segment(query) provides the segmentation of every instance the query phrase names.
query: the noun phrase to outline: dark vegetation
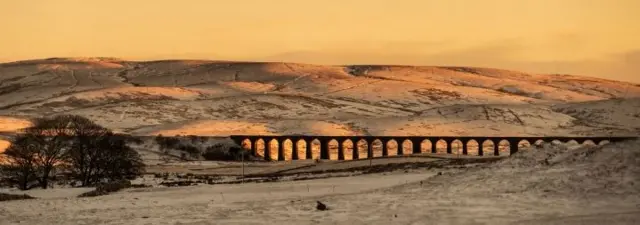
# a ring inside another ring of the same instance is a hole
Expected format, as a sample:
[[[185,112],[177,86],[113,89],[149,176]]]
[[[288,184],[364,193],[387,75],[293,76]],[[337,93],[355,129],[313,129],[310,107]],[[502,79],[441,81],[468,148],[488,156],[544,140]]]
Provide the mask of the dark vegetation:
[[[132,187],[132,185],[130,181],[126,180],[117,180],[119,181],[114,181],[97,185],[95,190],[90,191],[82,194],[77,197],[92,197],[106,195],[110,193],[119,191],[123,189]]]
[[[30,199],[34,199],[34,197],[28,196],[30,195],[22,194],[23,195],[16,194],[12,194],[0,193],[0,202],[5,201],[19,200]]]
[[[179,139],[175,137],[165,137],[161,135],[158,135],[155,139],[156,143],[159,145],[161,149],[172,149],[176,148],[179,143],[180,145],[180,139]]]
[[[232,161],[243,160],[243,156],[245,160],[263,160],[253,156],[247,151],[245,149],[233,146],[229,147],[223,144],[219,143],[213,145],[206,148],[202,155],[206,160],[215,160]]]
[[[208,138],[190,135],[185,137],[178,136],[174,137],[166,137],[161,135],[155,136],[155,142],[160,146],[160,150],[164,152],[165,155],[170,155],[171,150],[179,151],[181,160],[187,160],[188,158],[220,161],[235,161],[244,159],[245,160],[261,160],[263,159],[251,155],[247,149],[241,148],[234,145],[236,144],[217,143],[208,146]]]
[[[161,178],[164,180],[159,185],[168,187],[179,186],[189,186],[201,184],[215,184],[222,180],[222,177],[215,175],[202,175],[188,173],[183,175],[179,174],[173,174],[179,180],[174,180],[173,178],[169,178],[171,174],[167,173],[161,174],[155,174],[155,178]]]
[[[11,146],[4,153],[8,163],[0,168],[0,176],[4,182],[23,190],[35,187],[47,188],[51,186],[51,181],[58,176],[66,176],[67,180],[71,180],[81,186],[95,186],[100,184],[129,179],[133,179],[144,172],[144,165],[138,153],[128,146],[128,142],[140,142],[140,140],[123,135],[116,134],[84,117],[73,115],[61,115],[53,117],[33,120],[33,126],[25,129],[13,139]]]
[[[356,76],[363,76],[368,74],[369,72],[382,70],[386,68],[389,68],[389,66],[375,65],[350,65],[352,66],[348,66],[344,69],[350,74]]]

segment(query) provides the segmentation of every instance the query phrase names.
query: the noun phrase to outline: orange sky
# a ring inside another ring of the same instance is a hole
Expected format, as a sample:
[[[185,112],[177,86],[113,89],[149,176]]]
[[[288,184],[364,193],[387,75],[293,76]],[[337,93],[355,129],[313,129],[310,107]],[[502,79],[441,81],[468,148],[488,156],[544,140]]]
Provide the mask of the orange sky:
[[[640,4],[638,0],[381,0],[188,0],[181,1],[159,0],[113,0],[105,1],[71,0],[1,0],[0,8],[0,61],[53,57],[79,57],[100,56],[139,60],[177,58],[289,61],[313,63],[342,64],[357,63],[482,66],[548,73],[569,73],[640,82]]]

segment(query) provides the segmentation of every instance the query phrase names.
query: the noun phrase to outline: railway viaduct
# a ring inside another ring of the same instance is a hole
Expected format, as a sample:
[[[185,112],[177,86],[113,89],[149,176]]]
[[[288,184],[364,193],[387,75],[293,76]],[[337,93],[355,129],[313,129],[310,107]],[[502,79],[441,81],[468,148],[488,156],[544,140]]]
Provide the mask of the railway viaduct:
[[[358,143],[364,141],[367,143],[367,154],[366,158],[373,158],[373,143],[377,141],[382,142],[382,157],[389,157],[388,143],[394,140],[397,144],[397,155],[404,155],[405,144],[408,143],[412,150],[409,154],[417,154],[430,152],[435,154],[438,141],[446,143],[446,150],[447,154],[452,154],[452,144],[455,142],[462,143],[462,155],[468,155],[468,143],[474,141],[478,143],[478,148],[477,152],[479,156],[485,155],[485,152],[490,152],[494,155],[499,155],[499,143],[508,142],[510,155],[518,152],[519,144],[523,142],[531,144],[541,142],[549,142],[558,141],[563,143],[574,141],[580,144],[587,142],[591,142],[595,144],[601,144],[605,142],[615,142],[639,138],[630,136],[626,137],[563,137],[557,136],[535,137],[501,137],[479,136],[304,136],[300,135],[282,136],[242,135],[233,135],[229,137],[239,145],[250,141],[251,155],[258,156],[257,143],[262,140],[265,144],[264,155],[265,160],[274,160],[282,161],[285,160],[285,151],[283,143],[288,140],[292,142],[291,160],[297,160],[301,159],[298,152],[298,144],[301,140],[306,143],[305,155],[304,159],[313,159],[311,143],[317,140],[320,144],[320,159],[330,159],[329,143],[335,140],[338,144],[338,160],[345,160],[345,149],[344,142],[349,141],[353,144],[352,155],[352,159],[360,159]],[[431,149],[422,150],[421,145],[423,141],[429,141],[431,144]],[[490,142],[494,145],[492,149],[483,149],[483,143]],[[278,149],[272,149],[270,143],[275,140],[278,144]],[[272,159],[270,153],[275,150],[277,151],[277,159]]]

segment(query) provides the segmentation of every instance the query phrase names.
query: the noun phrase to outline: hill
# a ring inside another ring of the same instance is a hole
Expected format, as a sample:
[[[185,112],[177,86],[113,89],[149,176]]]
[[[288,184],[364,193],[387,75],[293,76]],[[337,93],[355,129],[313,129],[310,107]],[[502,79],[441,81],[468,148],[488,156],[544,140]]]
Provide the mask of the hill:
[[[121,132],[136,134],[192,134],[207,135],[252,134],[331,134],[416,135],[421,134],[464,135],[485,134],[514,135],[622,133],[637,132],[637,127],[632,126],[638,117],[629,106],[637,105],[640,94],[640,85],[616,81],[566,75],[529,74],[520,72],[486,68],[389,66],[377,65],[326,66],[309,64],[173,60],[136,62],[109,58],[53,58],[0,64],[0,110],[2,131],[10,131],[25,124],[24,119],[45,115],[68,113],[86,116],[105,126]],[[612,104],[618,108],[627,106],[629,113],[620,113],[606,121],[606,128],[594,125],[590,118],[596,114],[579,112],[582,106],[610,108]]]

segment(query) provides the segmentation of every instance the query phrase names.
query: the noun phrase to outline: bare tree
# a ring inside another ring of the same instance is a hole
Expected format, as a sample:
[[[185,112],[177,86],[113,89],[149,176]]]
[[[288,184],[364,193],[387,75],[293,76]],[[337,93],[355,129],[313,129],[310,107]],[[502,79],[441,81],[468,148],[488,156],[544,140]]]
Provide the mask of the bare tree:
[[[60,163],[64,163],[64,157],[68,144],[68,140],[67,136],[63,135],[47,136],[35,134],[28,134],[30,142],[37,150],[37,156],[35,157],[36,177],[41,188],[45,189],[49,187],[49,181],[54,172],[56,164]]]
[[[114,134],[110,132],[106,132],[96,136],[78,136],[73,148],[69,152],[69,157],[70,169],[75,180],[80,181],[82,186],[90,186],[105,181],[112,181],[124,179],[132,179],[144,172],[144,165],[140,156],[137,152],[126,145],[126,137]]]
[[[24,135],[28,136],[29,144],[37,150],[37,156],[35,161],[36,171],[36,176],[41,187],[45,190],[49,185],[50,177],[57,164],[65,165],[67,161],[67,155],[70,148],[73,143],[73,138],[78,135],[97,128],[94,123],[84,117],[72,115],[62,115],[49,118],[40,118],[33,120],[33,126],[24,129]]]
[[[83,186],[93,185],[105,180],[113,180],[126,178],[130,179],[144,172],[144,165],[138,153],[134,150],[127,146],[127,138],[121,135],[117,135],[105,128],[84,117],[75,115],[61,115],[49,118],[41,118],[34,120],[33,126],[25,129],[16,139],[5,153],[9,162],[9,166],[4,173],[16,180],[21,188],[27,189],[29,181],[34,177],[42,188],[48,188],[51,176],[56,168],[68,169],[73,178],[81,182]]]
[[[30,183],[36,180],[36,169],[35,163],[37,155],[37,151],[33,145],[29,144],[30,142],[27,136],[17,136],[12,145],[7,148],[3,154],[6,156],[7,164],[2,166],[0,171],[6,178],[10,184],[15,184],[20,190],[27,190],[31,188]]]

